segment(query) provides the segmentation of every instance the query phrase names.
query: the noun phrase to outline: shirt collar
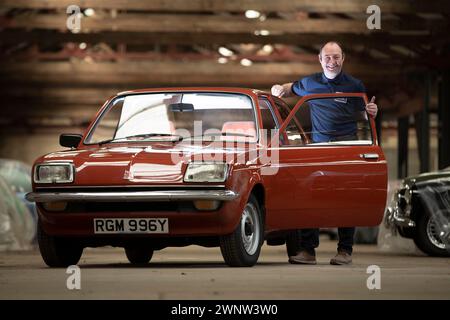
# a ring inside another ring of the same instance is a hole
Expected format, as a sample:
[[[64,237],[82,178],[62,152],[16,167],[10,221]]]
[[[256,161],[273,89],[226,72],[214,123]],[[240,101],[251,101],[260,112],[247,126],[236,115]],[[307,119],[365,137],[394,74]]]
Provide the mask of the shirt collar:
[[[322,80],[326,83],[331,83],[338,84],[342,82],[343,75],[343,71],[341,69],[341,72],[333,79],[328,79],[322,71]]]

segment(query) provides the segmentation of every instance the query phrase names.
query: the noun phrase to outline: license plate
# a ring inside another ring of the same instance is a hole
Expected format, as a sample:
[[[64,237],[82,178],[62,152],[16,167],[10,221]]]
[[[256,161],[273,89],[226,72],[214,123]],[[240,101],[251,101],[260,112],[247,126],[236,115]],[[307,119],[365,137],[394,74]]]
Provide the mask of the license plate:
[[[134,218],[113,219],[103,218],[101,219],[94,219],[94,233],[99,234],[115,234],[117,233],[126,234],[133,233],[131,234],[142,233],[146,234],[161,233],[169,233],[168,218]]]

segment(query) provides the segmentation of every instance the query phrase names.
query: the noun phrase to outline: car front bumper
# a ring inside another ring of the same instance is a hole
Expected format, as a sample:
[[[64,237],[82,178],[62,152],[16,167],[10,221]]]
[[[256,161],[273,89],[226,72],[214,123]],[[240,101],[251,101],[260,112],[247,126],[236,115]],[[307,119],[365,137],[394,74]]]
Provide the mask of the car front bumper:
[[[48,202],[71,201],[105,202],[116,201],[137,202],[172,201],[182,201],[205,200],[230,201],[235,199],[240,195],[230,190],[164,190],[162,191],[143,191],[99,192],[31,192],[26,195],[26,199],[31,202]]]
[[[131,219],[154,218],[167,218],[170,227],[168,234],[152,234],[144,235],[149,237],[198,236],[224,235],[232,232],[239,221],[246,199],[238,192],[226,189],[214,189],[172,190],[148,190],[134,191],[128,190],[106,191],[76,191],[66,190],[50,191],[46,190],[27,193],[26,198],[30,201],[36,202],[41,224],[47,234],[55,236],[100,237],[104,235],[94,233],[94,219]],[[183,204],[190,202],[200,201],[221,202],[217,209],[207,210],[184,209]],[[63,210],[55,212],[47,210],[45,204],[63,202],[71,203],[78,207],[85,208],[77,211]],[[161,203],[163,208],[170,203],[177,204],[169,207],[174,209],[162,209],[155,203]],[[117,234],[116,237],[133,237],[133,234]],[[110,208],[116,204],[121,203],[120,207]],[[92,207],[102,210],[88,209]],[[96,204],[94,207],[88,204]]]
[[[415,227],[415,222],[411,219],[401,210],[397,207],[395,206],[393,207],[387,207],[385,215],[385,223],[387,227],[392,228],[393,226],[410,228]]]

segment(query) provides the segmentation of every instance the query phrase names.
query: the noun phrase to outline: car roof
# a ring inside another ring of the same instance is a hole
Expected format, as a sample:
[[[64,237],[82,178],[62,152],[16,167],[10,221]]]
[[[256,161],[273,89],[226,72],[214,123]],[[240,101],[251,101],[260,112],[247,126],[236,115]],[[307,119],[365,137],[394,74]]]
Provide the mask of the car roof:
[[[131,90],[126,91],[118,93],[117,96],[146,93],[163,92],[220,92],[230,93],[253,94],[257,95],[262,94],[268,94],[268,93],[257,89],[236,87],[162,87],[160,88],[150,88]]]

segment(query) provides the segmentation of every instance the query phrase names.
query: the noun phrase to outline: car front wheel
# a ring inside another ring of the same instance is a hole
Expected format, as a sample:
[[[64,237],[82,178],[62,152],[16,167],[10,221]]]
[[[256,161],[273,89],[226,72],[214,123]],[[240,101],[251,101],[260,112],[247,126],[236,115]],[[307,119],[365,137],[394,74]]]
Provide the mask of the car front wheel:
[[[71,265],[76,265],[79,261],[81,257],[83,251],[83,247],[67,239],[52,236],[47,234],[43,229],[40,222],[38,222],[38,228],[37,233],[38,239],[38,243],[41,255],[45,263],[50,267],[67,267]]]
[[[450,241],[449,237],[450,231],[450,222],[448,215],[436,214],[431,215],[427,213],[424,213],[419,216],[416,227],[416,233],[414,239],[415,244],[425,253],[432,256],[450,257]]]
[[[223,258],[228,265],[232,267],[250,267],[256,264],[260,254],[261,246],[263,242],[264,226],[260,207],[255,197],[251,195],[241,215],[240,221],[233,233],[220,237],[220,246]]]

